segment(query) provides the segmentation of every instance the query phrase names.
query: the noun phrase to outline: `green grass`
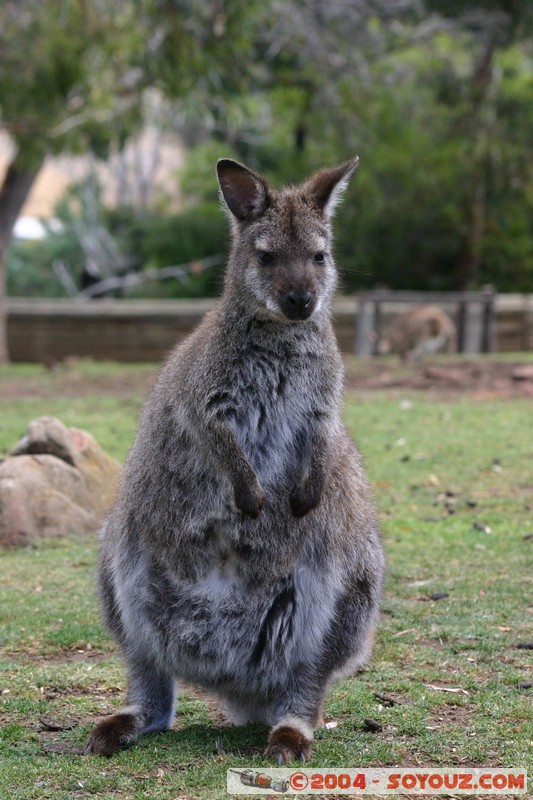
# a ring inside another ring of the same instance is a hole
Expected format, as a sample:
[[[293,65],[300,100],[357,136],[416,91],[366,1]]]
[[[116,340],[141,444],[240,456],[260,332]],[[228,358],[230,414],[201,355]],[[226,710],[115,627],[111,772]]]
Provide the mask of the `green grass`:
[[[532,679],[531,651],[515,648],[518,643],[532,641],[533,540],[526,535],[533,533],[533,425],[530,399],[474,400],[464,397],[448,401],[400,392],[347,395],[345,418],[364,455],[380,509],[388,559],[388,579],[373,661],[360,675],[339,684],[329,697],[325,718],[338,720],[337,728],[318,731],[311,766],[354,767],[461,765],[533,769],[532,691],[518,685]],[[94,590],[95,536],[38,542],[34,547],[0,553],[0,799],[29,800],[79,798],[224,798],[226,768],[238,766],[262,767],[266,728],[222,728],[205,701],[185,692],[173,731],[148,737],[110,759],[85,758],[78,754],[96,717],[122,705],[125,677],[116,649],[100,625]],[[34,415],[55,414],[68,424],[89,429],[112,454],[123,460],[130,443],[152,368],[88,364],[54,374],[29,365],[0,370],[0,452],[10,447]],[[38,716],[42,715],[77,723],[71,730],[42,732]],[[384,724],[381,734],[364,731],[363,719],[370,716]],[[374,697],[374,692],[394,696],[400,703],[388,708]],[[449,594],[439,601],[427,599],[436,591]]]

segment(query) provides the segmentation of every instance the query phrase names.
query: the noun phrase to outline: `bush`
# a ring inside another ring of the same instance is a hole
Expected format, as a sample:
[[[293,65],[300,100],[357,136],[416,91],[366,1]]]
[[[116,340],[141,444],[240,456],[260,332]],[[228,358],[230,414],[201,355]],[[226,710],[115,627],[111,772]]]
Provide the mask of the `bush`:
[[[228,247],[228,228],[226,219],[217,203],[205,203],[196,207],[174,215],[166,216],[153,215],[136,223],[132,229],[133,241],[137,240],[140,256],[145,266],[158,268],[189,263],[217,255],[221,255],[221,264],[199,273],[190,275],[185,281],[169,280],[156,283],[145,284],[137,290],[139,295],[146,296],[149,290],[151,297],[189,297],[212,296],[219,294]]]
[[[39,297],[63,297],[67,295],[66,289],[56,275],[52,266],[55,260],[66,262],[75,280],[80,281],[85,257],[79,245],[72,236],[50,232],[45,239],[38,241],[14,240],[7,252],[6,267],[8,296]]]
[[[227,222],[218,204],[213,201],[179,213],[165,216],[153,214],[141,218],[131,208],[103,211],[102,224],[126,270],[141,271],[146,268],[158,268],[189,263],[220,254],[220,265],[189,275],[183,280],[148,281],[127,294],[128,297],[167,298],[214,296],[220,293],[228,247]],[[62,220],[62,232],[51,231],[42,241],[14,241],[8,251],[7,263],[8,295],[13,296],[62,297],[67,295],[67,291],[53,270],[54,261],[61,261],[65,263],[77,288],[81,291],[86,257],[75,221],[70,217]],[[120,291],[115,291],[114,296],[126,296]]]

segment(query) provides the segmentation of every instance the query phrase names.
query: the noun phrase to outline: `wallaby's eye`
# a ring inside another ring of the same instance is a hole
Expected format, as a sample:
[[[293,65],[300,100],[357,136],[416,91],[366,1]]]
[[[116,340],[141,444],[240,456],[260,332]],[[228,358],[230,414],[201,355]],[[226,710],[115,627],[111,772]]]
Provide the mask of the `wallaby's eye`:
[[[259,263],[263,266],[268,266],[272,265],[275,261],[275,257],[274,253],[266,251],[261,250],[257,252],[257,258]]]
[[[317,252],[314,256],[314,262],[317,264],[324,264],[325,262],[325,254],[322,252]]]

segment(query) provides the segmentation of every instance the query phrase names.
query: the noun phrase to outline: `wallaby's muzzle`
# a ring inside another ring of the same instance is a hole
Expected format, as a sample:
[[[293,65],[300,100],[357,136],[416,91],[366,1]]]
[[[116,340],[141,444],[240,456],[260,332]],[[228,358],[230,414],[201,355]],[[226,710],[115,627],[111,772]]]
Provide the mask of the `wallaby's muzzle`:
[[[280,302],[281,309],[287,318],[294,321],[299,320],[305,320],[309,318],[315,309],[316,303],[316,297],[314,292],[307,290],[302,290],[292,289],[281,297]]]

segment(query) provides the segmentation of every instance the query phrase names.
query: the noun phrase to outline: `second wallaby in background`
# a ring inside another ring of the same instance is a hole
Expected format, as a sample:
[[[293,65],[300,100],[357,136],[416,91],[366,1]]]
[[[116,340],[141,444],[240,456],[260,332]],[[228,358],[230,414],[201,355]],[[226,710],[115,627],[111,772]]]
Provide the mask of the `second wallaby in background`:
[[[457,338],[455,326],[450,317],[438,306],[424,305],[409,310],[397,316],[387,328],[379,339],[377,350],[380,355],[397,354],[404,360],[415,360],[426,354],[432,354],[440,352],[456,352]]]
[[[357,159],[319,172],[302,185],[276,192],[260,174],[226,158],[217,163],[220,190],[232,220],[233,243],[222,297],[195,332],[171,354],[146,404],[137,435],[124,470],[118,497],[102,531],[99,570],[100,595],[105,619],[122,650],[128,669],[127,707],[96,724],[85,752],[107,755],[142,734],[164,729],[172,725],[178,681],[182,679],[216,693],[233,723],[260,722],[271,725],[267,751],[278,763],[307,758],[326,694],[335,679],[352,674],[369,655],[378,614],[384,560],[372,499],[358,452],[340,420],[343,368],[329,316],[337,276],[332,254],[331,215],[357,164]]]

